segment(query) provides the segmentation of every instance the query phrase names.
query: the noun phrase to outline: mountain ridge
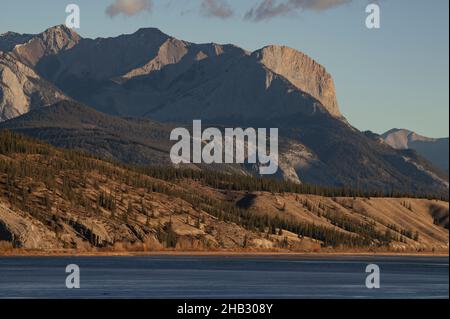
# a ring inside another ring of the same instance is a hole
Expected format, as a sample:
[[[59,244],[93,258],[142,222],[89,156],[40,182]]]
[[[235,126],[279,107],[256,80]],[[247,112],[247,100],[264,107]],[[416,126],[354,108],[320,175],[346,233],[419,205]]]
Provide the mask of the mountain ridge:
[[[109,38],[85,39],[64,26],[56,26],[34,36],[26,43],[20,44],[13,49],[14,55],[28,65],[35,66],[39,74],[56,84],[58,88],[68,93],[71,97],[103,111],[107,108],[103,95],[110,93],[94,92],[94,96],[87,97],[93,87],[105,87],[118,92],[124,91],[124,95],[134,94],[138,95],[142,92],[127,91],[127,87],[114,85],[111,81],[122,83],[137,77],[149,75],[158,71],[158,82],[165,82],[169,85],[192,66],[205,59],[223,56],[228,54],[236,59],[262,53],[262,60],[255,59],[254,63],[261,63],[269,69],[275,69],[277,75],[282,76],[297,89],[314,97],[319,101],[326,102],[322,105],[334,116],[341,116],[338,109],[333,85],[331,77],[322,67],[318,67],[319,73],[313,81],[300,80],[286,73],[286,68],[276,68],[269,62],[274,59],[265,59],[266,52],[279,47],[274,45],[251,53],[233,45],[221,45],[213,43],[205,44],[197,44],[176,39],[155,28],[142,28],[131,34],[127,34]],[[295,55],[305,61],[299,61],[298,66],[307,65],[320,66],[311,58],[299,52]],[[280,50],[274,50],[278,53],[277,59],[282,59],[283,52],[297,52],[296,50],[279,46]],[[160,96],[162,104],[167,102],[173,92]],[[146,100],[154,98],[157,93],[146,94]],[[122,110],[121,115],[136,115]],[[321,84],[322,76],[327,79]],[[160,50],[164,50],[163,54],[159,56]],[[89,82],[85,86],[82,82]],[[116,100],[124,97],[118,96]],[[319,84],[314,85],[314,80]],[[126,110],[125,106],[121,107]]]
[[[141,29],[132,34],[108,38],[86,39],[60,26],[49,29],[23,44],[17,45],[13,50],[15,58],[36,66],[31,69],[50,86],[41,90],[51,92],[65,92],[61,100],[73,99],[110,116],[129,118],[146,118],[161,123],[177,123],[182,126],[188,126],[196,119],[202,119],[203,124],[224,127],[278,127],[280,134],[280,169],[276,177],[302,183],[314,183],[341,187],[351,185],[358,188],[443,193],[448,192],[448,177],[415,152],[408,150],[396,150],[379,140],[352,127],[340,112],[332,77],[323,66],[299,51],[281,46],[268,46],[252,53],[233,45],[197,44],[173,38],[156,29]],[[121,149],[119,160],[127,162],[132,150],[123,148],[127,143],[131,146],[142,139],[135,133],[126,132],[123,128],[135,122],[102,117],[118,130],[114,133],[107,127],[100,127],[101,134],[95,143]],[[1,126],[24,131],[24,127],[14,127],[24,120],[29,134],[50,138],[52,143],[57,143],[58,127],[49,128],[37,125],[28,117],[21,117],[17,122],[13,119]],[[95,147],[89,139],[90,129],[82,126],[77,128],[80,138],[77,143],[92,151]],[[68,145],[77,137],[65,127],[63,119],[56,118],[64,132],[57,145]],[[86,114],[68,112],[67,116],[85,118]],[[52,113],[44,108],[41,115],[51,119]],[[7,113],[3,120],[22,115],[18,113]],[[154,127],[150,125],[144,129],[151,137]],[[110,158],[114,153],[109,149],[104,152]],[[32,109],[26,104],[22,113]],[[121,142],[118,132],[125,136]],[[144,155],[142,164],[149,158]]]
[[[396,149],[413,149],[439,168],[448,174],[449,170],[449,138],[431,138],[420,135],[410,130],[404,129],[392,129],[381,135],[384,142]]]

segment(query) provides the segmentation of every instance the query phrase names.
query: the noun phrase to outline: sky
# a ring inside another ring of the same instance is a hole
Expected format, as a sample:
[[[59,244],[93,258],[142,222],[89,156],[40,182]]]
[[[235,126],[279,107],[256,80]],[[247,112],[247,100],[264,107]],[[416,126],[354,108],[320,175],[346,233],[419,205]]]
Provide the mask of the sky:
[[[371,130],[380,134],[392,128],[406,128],[428,137],[447,137],[449,133],[449,0],[370,0],[377,3],[381,10],[381,29],[367,29],[365,22],[367,14],[365,10],[369,0],[94,0],[0,0],[0,33],[11,31],[23,33],[38,33],[52,26],[64,23],[67,15],[65,9],[68,4],[78,4],[81,10],[81,28],[76,31],[84,37],[106,37],[133,32],[142,27],[156,27],[176,38],[198,43],[213,42],[224,44],[231,43],[251,51],[270,44],[285,45],[304,52],[326,67],[334,79],[341,111],[351,124],[361,130]]]

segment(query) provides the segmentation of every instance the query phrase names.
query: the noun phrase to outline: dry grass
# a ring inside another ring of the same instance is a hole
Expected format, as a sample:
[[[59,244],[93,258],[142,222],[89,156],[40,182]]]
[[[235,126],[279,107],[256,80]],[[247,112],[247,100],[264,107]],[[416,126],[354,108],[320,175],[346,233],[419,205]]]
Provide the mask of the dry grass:
[[[2,252],[4,253],[13,251],[14,248],[11,242],[4,241],[0,241],[0,255]]]

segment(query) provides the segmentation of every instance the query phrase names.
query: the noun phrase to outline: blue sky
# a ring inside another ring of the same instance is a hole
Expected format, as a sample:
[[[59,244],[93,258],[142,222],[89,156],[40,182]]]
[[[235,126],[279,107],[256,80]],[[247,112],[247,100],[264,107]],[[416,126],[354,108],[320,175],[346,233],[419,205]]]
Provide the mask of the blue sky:
[[[201,5],[202,0],[153,0],[152,8],[132,16],[118,15],[112,18],[106,14],[106,8],[117,0],[2,0],[0,6],[0,33],[8,31],[38,33],[51,26],[64,23],[66,17],[65,8],[68,3],[78,4],[81,9],[81,28],[77,32],[86,37],[105,37],[134,32],[141,27],[157,27],[166,33],[181,39],[196,42],[232,43],[249,50],[254,50],[269,44],[283,44],[297,49],[309,55],[325,66],[334,77],[341,111],[353,125],[362,130],[368,129],[380,133],[392,128],[408,128],[426,136],[441,137],[449,135],[449,33],[449,0],[378,0],[381,10],[381,30],[369,30],[365,26],[367,0],[355,0],[323,10],[317,10],[292,6],[289,13],[260,21],[253,21],[243,18],[245,14],[263,0],[227,0],[233,14],[227,18],[216,17],[206,14]],[[275,4],[289,2],[294,3],[337,2],[346,0],[274,0]]]

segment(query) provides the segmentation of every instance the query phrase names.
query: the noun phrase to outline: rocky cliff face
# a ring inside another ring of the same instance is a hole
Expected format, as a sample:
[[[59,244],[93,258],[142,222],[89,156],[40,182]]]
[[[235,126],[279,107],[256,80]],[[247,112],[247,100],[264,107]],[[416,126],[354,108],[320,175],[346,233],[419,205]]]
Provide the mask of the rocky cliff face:
[[[47,56],[58,54],[62,51],[71,49],[78,43],[81,38],[74,32],[64,26],[59,26],[49,29],[38,35],[22,34],[11,32],[0,35],[0,121],[7,120],[26,113],[35,108],[50,105],[62,100],[68,99],[68,97],[43,77],[36,68],[37,63]]]
[[[0,121],[7,120],[28,112],[32,109],[35,108],[52,104],[67,98],[64,94],[57,89],[51,84],[42,78],[32,69],[12,56],[11,54],[0,52]]]
[[[4,202],[0,200],[0,241],[6,241],[18,246],[30,249],[46,249],[58,247],[58,241],[55,235],[40,222],[27,215],[26,213],[22,213],[16,210],[11,210]]]
[[[306,55],[294,49],[283,46],[269,46],[253,53],[254,57],[267,68],[277,74],[282,76],[290,82],[297,88],[311,95],[324,105],[329,113],[336,117],[343,117],[339,109],[335,91],[334,82],[332,76],[328,73],[324,67]]]

